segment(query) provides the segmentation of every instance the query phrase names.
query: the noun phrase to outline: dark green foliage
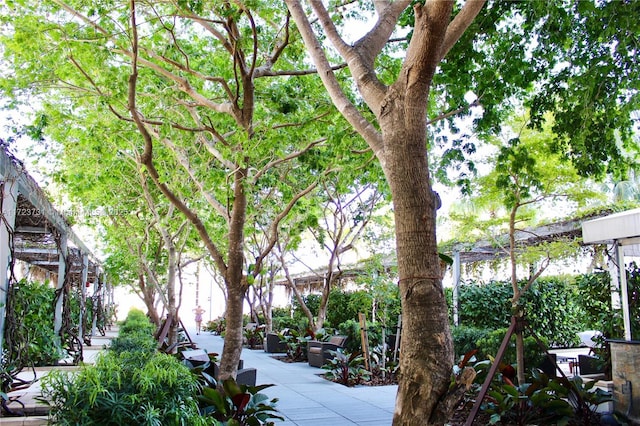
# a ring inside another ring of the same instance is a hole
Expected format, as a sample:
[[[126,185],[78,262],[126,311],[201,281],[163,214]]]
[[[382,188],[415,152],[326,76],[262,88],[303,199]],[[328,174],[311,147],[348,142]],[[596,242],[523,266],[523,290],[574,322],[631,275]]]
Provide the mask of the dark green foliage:
[[[581,307],[585,311],[584,321],[586,329],[590,329],[599,330],[609,337],[618,336],[622,329],[622,318],[613,310],[611,302],[611,279],[609,273],[605,271],[597,271],[592,273],[580,275],[576,278],[576,283],[578,290],[582,297],[578,300]]]
[[[368,293],[362,290],[356,291],[343,291],[339,289],[333,289],[330,294],[327,309],[327,322],[331,325],[335,327],[344,322],[350,320],[357,320],[359,312],[371,313],[372,299]]]
[[[55,289],[47,284],[22,280],[15,284],[11,285],[9,296],[11,307],[11,315],[7,319],[5,342],[5,347],[10,347],[11,351],[6,361],[10,364],[22,367],[29,366],[42,366],[55,365],[63,356],[60,346],[59,339],[55,335],[53,327]]]
[[[462,325],[481,328],[496,329],[508,326],[511,315],[510,300],[513,296],[513,292],[510,284],[506,282],[491,281],[485,284],[478,284],[472,283],[461,286],[459,292],[459,320]]]
[[[361,329],[359,321],[353,320],[348,320],[338,325],[338,334],[348,336],[345,346],[345,349],[350,352],[357,352],[362,351]],[[368,336],[369,346],[372,347],[382,343],[381,340],[381,328],[380,324],[367,321],[366,324]]]
[[[266,395],[259,392],[273,385],[250,386],[239,385],[232,379],[223,380],[223,391],[219,390],[214,387],[204,387],[199,398],[201,408],[203,415],[215,419],[225,425],[236,426],[247,426],[274,425],[273,420],[284,420],[281,416],[277,416],[275,406],[278,400],[275,398],[270,400]]]
[[[274,331],[284,330],[286,328],[292,328],[297,329],[303,326],[298,319],[291,318],[291,307],[276,307],[272,309],[272,327]],[[304,326],[306,329],[307,322],[309,321],[305,321]]]
[[[561,424],[600,425],[600,414],[596,411],[599,405],[612,400],[610,393],[594,388],[596,381],[584,383],[579,376],[568,378],[563,377],[551,378],[544,374],[533,371],[531,382],[516,386],[508,382],[494,381],[482,410],[491,415],[490,424],[524,425],[529,424]]]
[[[326,363],[322,368],[326,370],[325,376],[335,382],[348,386],[353,386],[369,378],[370,374],[364,367],[364,359],[360,352],[355,352],[351,353],[343,349],[339,349],[335,351],[329,349],[329,353],[334,357]]]
[[[552,346],[571,346],[578,343],[576,333],[585,329],[582,312],[579,305],[578,289],[563,278],[557,277],[547,277],[538,279],[534,285],[525,293],[522,299],[528,322],[537,335],[546,339]],[[467,284],[460,287],[459,308],[460,325],[484,329],[496,329],[508,327],[512,313],[510,301],[513,295],[511,284],[507,282],[492,281],[486,284]]]
[[[495,330],[477,341],[477,345],[479,350],[478,359],[484,359],[490,356],[495,357],[508,329],[504,328]],[[525,358],[526,364],[532,368],[538,366],[542,360],[545,352],[539,346],[534,338],[525,334],[524,344]],[[507,349],[501,362],[505,364],[514,364],[516,361],[516,352],[515,333],[511,338]],[[542,342],[546,344],[545,339],[541,338]]]
[[[479,339],[486,338],[491,331],[488,329],[465,326],[460,326],[452,328],[452,333],[455,355],[455,360],[457,360],[469,352],[478,348],[477,342]]]
[[[575,286],[569,284],[568,280],[558,277],[547,277],[538,280],[524,295],[525,309],[529,323],[535,332],[546,339],[551,346],[573,346],[579,343],[577,333],[585,330],[582,318],[582,313],[579,307],[578,301],[580,297]]]

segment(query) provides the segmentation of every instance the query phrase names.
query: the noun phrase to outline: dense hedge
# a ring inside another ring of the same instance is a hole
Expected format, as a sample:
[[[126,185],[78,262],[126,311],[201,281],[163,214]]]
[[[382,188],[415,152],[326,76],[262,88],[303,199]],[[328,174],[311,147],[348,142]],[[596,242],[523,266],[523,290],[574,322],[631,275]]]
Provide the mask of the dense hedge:
[[[527,319],[531,327],[539,336],[544,338],[553,346],[572,346],[578,343],[577,333],[585,329],[584,311],[580,305],[576,286],[571,278],[556,277],[540,278],[524,295],[522,299]],[[459,317],[461,325],[481,329],[495,330],[508,327],[511,315],[511,307],[510,300],[514,296],[510,282],[493,281],[486,284],[468,284],[460,287],[459,300]]]
[[[157,351],[155,341],[149,332],[153,327],[141,311],[133,310],[123,324],[118,338],[114,339],[109,349],[98,356],[95,365],[84,366],[76,372],[53,371],[42,379],[43,395],[51,404],[51,419],[55,424],[66,425],[93,424],[98,425],[202,425],[213,424],[213,419],[200,416],[197,400],[199,387],[196,376],[175,358]]]

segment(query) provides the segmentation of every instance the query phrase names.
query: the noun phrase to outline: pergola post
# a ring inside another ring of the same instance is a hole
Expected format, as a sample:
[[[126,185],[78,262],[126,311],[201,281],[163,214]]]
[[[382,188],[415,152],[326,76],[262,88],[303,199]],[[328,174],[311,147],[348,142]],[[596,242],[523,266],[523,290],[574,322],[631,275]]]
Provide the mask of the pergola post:
[[[59,336],[62,327],[63,315],[64,289],[63,289],[67,272],[66,267],[66,258],[69,254],[67,248],[67,237],[66,233],[60,233],[59,257],[58,276],[56,290],[59,296],[56,300],[54,312],[54,332],[56,336]]]
[[[91,336],[95,336],[96,334],[97,320],[98,314],[97,310],[99,306],[98,305],[99,298],[103,296],[100,294],[96,295],[98,291],[101,287],[100,286],[100,278],[99,269],[96,264],[96,269],[95,273],[96,277],[94,282],[92,300],[92,325]]]
[[[624,260],[624,246],[623,248],[617,240],[615,244],[618,263],[618,267],[622,306],[624,330],[624,336],[625,340],[630,341],[632,336],[631,327],[628,293],[628,286],[626,276],[626,272]]]
[[[15,226],[15,220],[17,204],[17,186],[14,179],[9,179],[3,175],[3,181],[0,185],[0,190],[2,198],[2,208],[0,226],[0,353],[3,351],[7,296],[9,291],[9,283],[10,277],[9,272],[9,268],[13,254],[10,239]]]
[[[79,338],[84,342],[84,319],[86,312],[86,285],[88,278],[88,271],[89,261],[88,254],[82,252],[82,261],[81,288],[80,312],[79,319]]]

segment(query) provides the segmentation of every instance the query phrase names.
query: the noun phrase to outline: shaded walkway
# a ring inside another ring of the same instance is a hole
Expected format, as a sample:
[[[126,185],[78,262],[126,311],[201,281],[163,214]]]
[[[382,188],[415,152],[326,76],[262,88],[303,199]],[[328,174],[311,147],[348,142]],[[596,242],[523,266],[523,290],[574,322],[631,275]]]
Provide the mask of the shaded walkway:
[[[291,426],[295,425],[302,426],[326,425],[337,426],[357,425],[368,426],[389,426],[392,422],[397,386],[382,386],[374,387],[362,386],[351,388],[325,380],[319,376],[324,370],[310,366],[306,363],[283,363],[262,350],[251,350],[244,347],[241,358],[245,361],[243,366],[257,368],[257,384],[275,384],[263,392],[271,398],[279,398],[277,408],[286,422],[276,422],[277,425]],[[206,333],[196,335],[195,330],[187,330],[199,347],[211,352],[222,353],[223,338]]]

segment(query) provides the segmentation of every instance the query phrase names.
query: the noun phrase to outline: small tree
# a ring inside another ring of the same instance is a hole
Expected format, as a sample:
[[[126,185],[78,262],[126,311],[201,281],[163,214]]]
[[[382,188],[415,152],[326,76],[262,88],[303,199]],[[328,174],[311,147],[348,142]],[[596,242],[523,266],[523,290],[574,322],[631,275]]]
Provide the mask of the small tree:
[[[509,259],[509,270],[513,296],[510,301],[513,315],[519,318],[524,316],[524,305],[522,297],[549,265],[552,260],[576,254],[578,250],[578,243],[572,240],[557,240],[544,241],[534,246],[528,246],[523,242],[535,232],[525,226],[536,224],[536,211],[542,208],[554,211],[564,208],[582,206],[588,201],[599,198],[585,179],[580,178],[575,168],[552,149],[554,138],[548,127],[542,132],[532,130],[526,126],[528,121],[521,119],[513,121],[510,128],[515,134],[506,140],[497,138],[492,140],[497,152],[488,158],[488,163],[495,165],[489,173],[477,179],[472,185],[473,195],[468,200],[476,206],[489,208],[490,214],[472,219],[466,216],[459,232],[473,232],[474,228],[494,241]],[[524,383],[525,366],[524,361],[524,343],[521,330],[516,328],[518,379],[520,383]],[[518,264],[528,266],[528,278],[520,281]],[[497,237],[506,229],[506,241]]]

